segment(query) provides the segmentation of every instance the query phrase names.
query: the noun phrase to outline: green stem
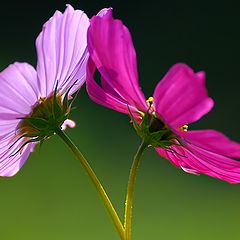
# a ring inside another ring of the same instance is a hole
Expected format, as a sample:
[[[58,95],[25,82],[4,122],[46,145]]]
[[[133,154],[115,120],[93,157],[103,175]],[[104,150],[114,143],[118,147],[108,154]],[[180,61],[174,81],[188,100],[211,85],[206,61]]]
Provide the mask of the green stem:
[[[125,238],[126,240],[130,240],[131,238],[131,234],[132,216],[132,210],[133,196],[134,186],[136,178],[137,171],[140,161],[141,158],[145,149],[146,149],[147,145],[144,140],[143,140],[134,158],[131,168],[129,177],[128,186],[125,204],[124,226],[125,230]]]
[[[91,168],[87,161],[82,154],[74,144],[69,138],[61,129],[57,128],[56,130],[56,134],[61,138],[72,151],[76,157],[80,162],[87,174],[90,178],[96,189],[101,198],[102,201],[111,217],[111,218],[120,237],[123,240],[125,239],[125,232],[122,224],[113,206],[104,189],[94,172]]]

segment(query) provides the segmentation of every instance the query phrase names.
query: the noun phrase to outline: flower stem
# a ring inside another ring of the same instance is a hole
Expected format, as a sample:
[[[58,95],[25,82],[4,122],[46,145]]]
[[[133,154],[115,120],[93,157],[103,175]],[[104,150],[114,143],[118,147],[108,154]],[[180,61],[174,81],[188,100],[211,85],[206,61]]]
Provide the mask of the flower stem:
[[[74,144],[64,132],[59,128],[56,129],[56,134],[61,138],[72,151],[76,157],[80,162],[87,174],[90,178],[96,189],[103,203],[111,217],[111,218],[120,237],[123,240],[125,239],[125,232],[122,224],[113,206],[104,189],[94,172],[87,161],[82,154]]]
[[[147,145],[144,140],[143,140],[140,146],[139,147],[137,152],[134,158],[131,168],[129,178],[127,192],[125,204],[124,226],[125,230],[125,238],[126,240],[130,240],[131,239],[131,235],[132,215],[132,208],[133,196],[134,186],[136,178],[137,171],[140,161],[141,158],[145,149],[147,148]]]

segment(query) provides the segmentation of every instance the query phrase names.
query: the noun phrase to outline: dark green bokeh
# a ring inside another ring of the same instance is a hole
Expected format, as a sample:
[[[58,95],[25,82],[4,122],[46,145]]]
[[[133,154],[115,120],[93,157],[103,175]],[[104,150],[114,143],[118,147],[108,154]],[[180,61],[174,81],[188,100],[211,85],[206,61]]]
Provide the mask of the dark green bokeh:
[[[207,86],[216,103],[214,110],[198,123],[194,124],[193,128],[214,128],[227,134],[232,138],[240,141],[240,130],[239,91],[240,83],[239,70],[240,66],[239,49],[240,36],[238,7],[230,1],[212,1],[211,3],[203,1],[186,2],[178,1],[159,1],[158,4],[148,1],[93,1],[67,1],[77,8],[83,9],[90,17],[103,7],[113,6],[115,17],[121,18],[131,31],[138,56],[138,65],[141,85],[146,96],[151,96],[155,86],[171,65],[177,62],[186,62],[196,70],[205,70],[207,74]],[[13,178],[0,178],[0,197],[0,238],[6,240],[22,239],[27,240],[110,239],[118,239],[116,232],[92,185],[75,158],[56,136],[45,143],[40,151],[36,150],[19,173]],[[133,239],[143,240],[150,239],[212,240],[239,239],[240,186],[223,182],[207,176],[196,176],[185,173],[158,156],[154,150],[148,150],[145,154],[140,167],[136,186],[133,216]],[[85,155],[101,180],[110,196],[119,214],[123,216],[124,200],[128,175],[132,159],[140,142],[131,125],[128,117],[100,106],[90,101],[83,86],[76,103],[77,108],[71,116],[77,123],[77,127],[67,132]],[[53,13],[56,9],[64,10],[64,1],[38,2],[12,1],[1,5],[0,26],[1,30],[0,47],[0,66],[3,70],[7,65],[15,61],[26,61],[35,65],[36,61],[34,42],[43,24]]]

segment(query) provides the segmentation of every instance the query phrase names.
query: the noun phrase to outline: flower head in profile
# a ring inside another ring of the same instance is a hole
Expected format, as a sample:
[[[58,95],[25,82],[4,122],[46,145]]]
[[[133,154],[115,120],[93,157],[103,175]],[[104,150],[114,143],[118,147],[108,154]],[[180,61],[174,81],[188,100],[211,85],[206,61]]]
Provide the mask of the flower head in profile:
[[[36,39],[37,59],[37,65],[36,70],[30,65],[26,63],[15,63],[9,66],[0,73],[0,81],[1,85],[0,92],[0,176],[11,176],[17,173],[22,166],[37,143],[43,141],[55,133],[55,127],[64,128],[67,126],[74,127],[74,122],[68,119],[71,107],[70,98],[81,87],[85,80],[86,76],[86,63],[88,58],[87,43],[87,30],[89,26],[89,20],[87,16],[83,11],[75,10],[68,4],[64,13],[57,11],[44,25],[42,31]]]
[[[130,33],[120,20],[113,20],[111,9],[107,14],[101,18],[96,16],[91,19],[88,34],[88,47],[90,55],[87,68],[87,87],[88,93],[92,100],[111,109],[130,115],[137,133],[150,145],[154,147],[159,154],[169,160],[176,166],[189,173],[198,174],[202,173],[232,183],[236,183],[240,182],[240,163],[233,158],[240,158],[240,144],[232,141],[220,132],[213,130],[188,130],[188,125],[198,120],[203,116],[210,111],[213,106],[213,101],[208,95],[205,85],[205,76],[204,72],[199,72],[195,73],[190,67],[184,64],[175,64],[158,84],[155,89],[153,96],[146,100],[142,92],[138,82],[138,78],[136,56]],[[97,68],[101,76],[101,82],[99,85],[94,79],[94,74]]]

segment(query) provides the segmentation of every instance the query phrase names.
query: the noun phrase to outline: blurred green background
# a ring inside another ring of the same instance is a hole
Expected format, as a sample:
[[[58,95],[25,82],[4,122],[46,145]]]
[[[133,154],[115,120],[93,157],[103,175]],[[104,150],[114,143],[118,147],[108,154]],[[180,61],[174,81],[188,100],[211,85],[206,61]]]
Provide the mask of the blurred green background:
[[[78,0],[66,2],[85,11],[90,17],[104,7],[113,6],[115,17],[121,18],[131,31],[138,56],[138,66],[141,84],[146,96],[151,96],[155,86],[172,64],[184,61],[196,70],[204,70],[207,74],[207,87],[216,104],[215,109],[199,122],[191,126],[191,128],[212,128],[222,131],[235,140],[240,140],[239,86],[240,50],[239,7],[232,1],[121,1]],[[118,239],[116,232],[92,185],[78,162],[71,153],[56,136],[45,143],[42,149],[34,152],[20,172],[13,178],[0,178],[0,239],[9,240],[21,239],[28,240],[73,240],[84,239],[88,240],[102,239],[107,240]],[[240,185],[232,185],[207,176],[196,176],[185,173],[171,165],[168,161],[163,159],[153,150],[147,150],[142,161],[138,174],[134,200],[133,223],[133,240],[161,239],[168,240],[176,239],[185,240],[240,239]],[[104,185],[120,215],[123,216],[124,201],[128,175],[132,159],[140,143],[130,123],[128,117],[98,105],[89,100],[83,86],[75,105],[77,109],[72,112],[72,117],[77,123],[77,127],[67,132],[89,161]],[[26,61],[36,65],[36,58],[34,42],[43,24],[57,9],[64,11],[66,1],[12,1],[1,3],[0,26],[1,30],[0,45],[0,66],[1,70],[14,61]]]

